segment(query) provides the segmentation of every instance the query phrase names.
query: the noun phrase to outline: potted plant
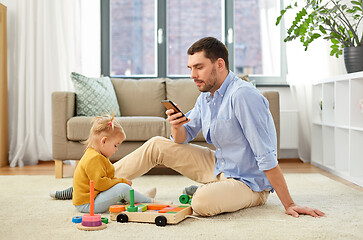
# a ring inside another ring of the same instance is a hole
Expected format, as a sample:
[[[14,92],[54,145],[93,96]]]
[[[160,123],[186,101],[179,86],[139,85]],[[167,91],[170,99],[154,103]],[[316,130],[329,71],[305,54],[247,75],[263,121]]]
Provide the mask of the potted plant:
[[[283,16],[288,11],[296,10],[297,12],[294,20],[291,25],[287,30],[287,37],[283,40],[286,42],[299,38],[306,50],[311,42],[321,37],[331,42],[331,51],[329,55],[339,57],[344,53],[344,57],[346,68],[348,73],[360,71],[363,71],[363,36],[362,32],[363,6],[363,0],[312,0],[299,0],[294,3],[289,5],[283,9],[277,19],[276,25],[279,25]]]

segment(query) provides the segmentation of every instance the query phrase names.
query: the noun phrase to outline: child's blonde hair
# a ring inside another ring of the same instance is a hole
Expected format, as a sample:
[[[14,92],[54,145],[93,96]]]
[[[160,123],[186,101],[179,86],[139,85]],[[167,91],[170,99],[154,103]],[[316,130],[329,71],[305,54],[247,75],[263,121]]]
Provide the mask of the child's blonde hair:
[[[85,146],[86,150],[87,149],[92,146],[93,142],[94,142],[95,138],[101,134],[104,134],[104,136],[109,137],[118,134],[122,135],[123,139],[123,141],[126,137],[126,135],[122,127],[114,118],[114,114],[112,114],[112,116],[108,114],[108,115],[99,116],[94,118],[91,123],[92,123],[92,125],[88,139],[84,142]]]

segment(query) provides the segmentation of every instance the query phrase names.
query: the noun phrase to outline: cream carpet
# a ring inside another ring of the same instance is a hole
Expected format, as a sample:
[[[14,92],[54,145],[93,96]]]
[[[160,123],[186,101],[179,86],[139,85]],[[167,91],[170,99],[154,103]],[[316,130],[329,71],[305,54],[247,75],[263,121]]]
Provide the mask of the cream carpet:
[[[325,212],[328,216],[320,219],[307,216],[294,218],[285,214],[276,194],[272,194],[265,205],[203,219],[188,218],[176,225],[168,225],[164,227],[158,227],[154,224],[140,223],[124,223],[110,222],[105,230],[90,232],[78,230],[71,221],[72,217],[81,215],[73,206],[70,200],[64,201],[51,199],[48,194],[50,188],[61,189],[71,186],[72,179],[56,179],[52,176],[0,176],[0,239],[126,239],[230,239],[350,239],[363,239],[363,192],[354,189],[319,174],[285,174],[293,199],[299,204],[315,207]],[[155,185],[158,189],[157,198],[171,200],[176,203],[183,187],[195,183],[182,176],[143,176],[133,181],[135,189],[141,191]],[[110,217],[106,212],[102,217]]]

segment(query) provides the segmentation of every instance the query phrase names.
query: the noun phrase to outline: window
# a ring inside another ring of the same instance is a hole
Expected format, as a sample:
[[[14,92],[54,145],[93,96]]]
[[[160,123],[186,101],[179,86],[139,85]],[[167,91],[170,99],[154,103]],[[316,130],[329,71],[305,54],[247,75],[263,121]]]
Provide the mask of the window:
[[[110,2],[111,18],[111,47],[110,51],[111,59],[111,76],[120,75],[127,76],[134,75],[156,75],[156,63],[155,58],[156,54],[155,47],[156,49],[155,32],[155,2],[148,0],[136,0],[132,1],[120,0],[113,0]]]
[[[101,4],[102,62],[102,74],[117,77],[133,77],[137,78],[150,77],[169,77],[173,78],[188,77],[190,72],[187,67],[188,56],[186,52],[190,45],[199,39],[206,36],[213,36],[225,43],[229,51],[230,57],[230,69],[239,75],[247,74],[259,84],[278,84],[285,83],[286,66],[284,54],[284,45],[282,40],[281,31],[282,26],[275,26],[276,18],[279,14],[282,3],[278,0],[162,0],[102,0]]]
[[[217,0],[181,0],[167,0],[167,74],[170,76],[186,75],[190,74],[190,70],[186,67],[188,59],[187,50],[194,42],[206,36],[210,36],[215,37],[221,40],[222,32],[222,6],[221,1]]]
[[[279,76],[281,72],[280,65],[280,28],[275,26],[275,20],[279,13],[279,0],[235,0],[234,11],[234,26],[235,38],[234,40],[235,72],[239,74],[251,74],[258,75]]]

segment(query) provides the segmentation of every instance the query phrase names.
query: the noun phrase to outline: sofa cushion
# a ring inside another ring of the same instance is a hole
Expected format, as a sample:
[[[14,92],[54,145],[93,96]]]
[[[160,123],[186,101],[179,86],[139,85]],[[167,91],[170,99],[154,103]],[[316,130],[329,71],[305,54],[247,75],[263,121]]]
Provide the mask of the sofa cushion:
[[[126,135],[126,141],[146,141],[153,137],[158,136],[165,136],[166,131],[165,128],[166,120],[162,117],[122,117],[116,119],[123,127],[125,131]]]
[[[161,117],[116,117],[116,121],[120,123],[124,130],[126,134],[126,141],[145,141],[155,136],[165,136],[165,128],[166,120]],[[67,136],[68,140],[75,141],[83,141],[87,139],[91,128],[91,122],[94,117],[77,116],[79,117],[74,117],[68,120],[67,125]]]
[[[73,72],[71,74],[71,78],[74,85],[76,97],[76,116],[97,116],[101,115],[114,113],[116,116],[120,116],[120,112],[119,107],[115,93],[113,85],[108,77],[96,78],[89,78],[77,73]]]
[[[171,100],[177,104],[183,113],[186,113],[193,108],[197,99],[200,94],[200,92],[192,79],[177,79],[173,80],[169,79],[166,82],[166,95],[167,99]]]
[[[113,78],[112,82],[114,86],[121,112],[122,116],[151,116],[166,117],[164,107],[160,102],[165,99],[165,79],[144,79],[140,80],[128,79],[119,79]]]

